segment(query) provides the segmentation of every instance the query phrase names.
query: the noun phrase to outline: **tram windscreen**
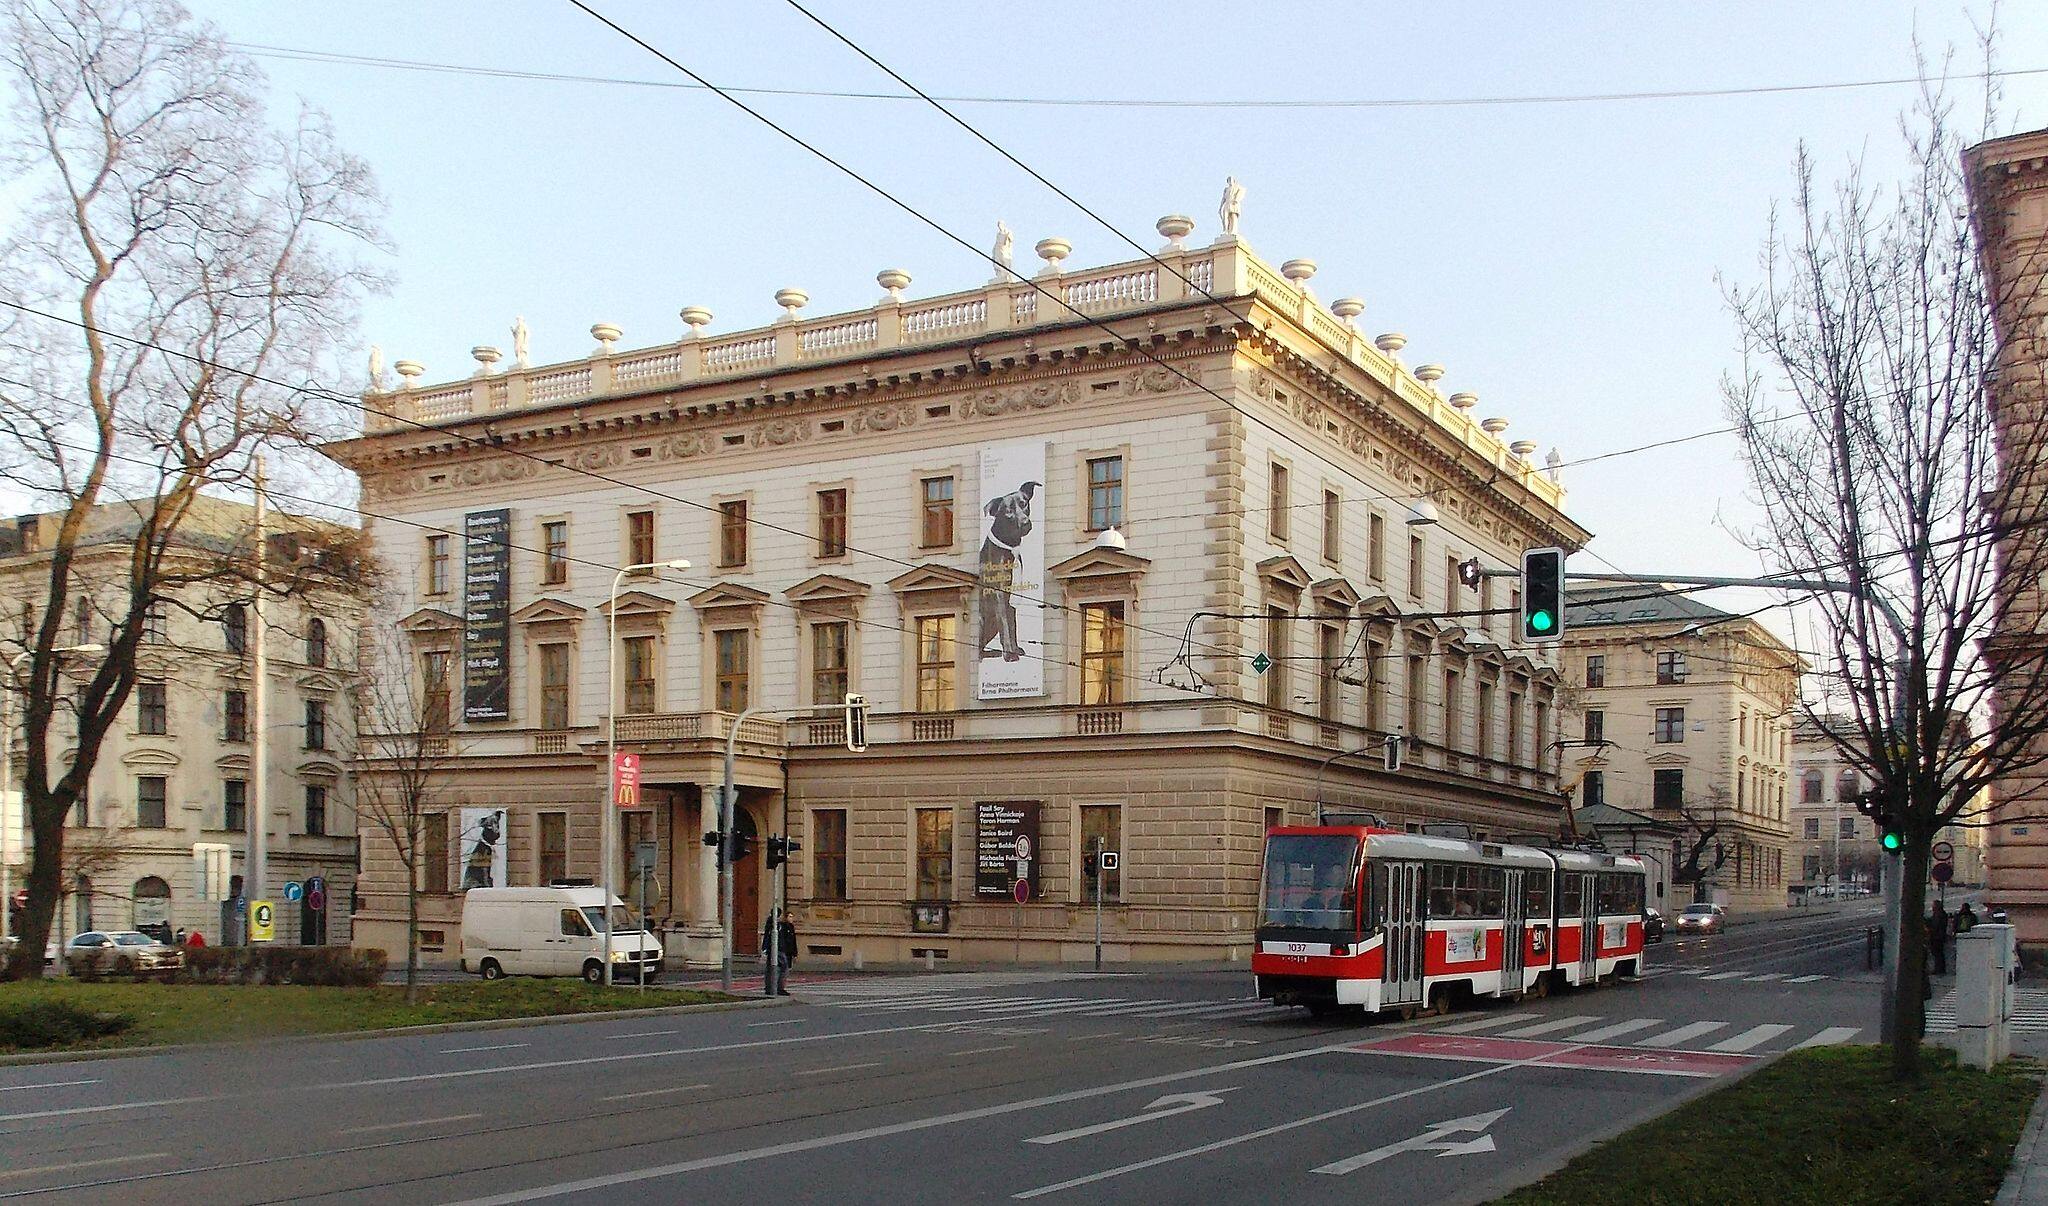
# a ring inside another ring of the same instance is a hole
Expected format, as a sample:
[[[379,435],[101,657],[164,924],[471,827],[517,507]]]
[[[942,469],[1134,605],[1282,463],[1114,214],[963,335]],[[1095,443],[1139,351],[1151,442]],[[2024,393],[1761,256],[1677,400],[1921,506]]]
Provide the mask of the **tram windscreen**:
[[[1359,843],[1357,837],[1334,834],[1271,834],[1267,836],[1262,924],[1350,932],[1356,927],[1356,865]]]

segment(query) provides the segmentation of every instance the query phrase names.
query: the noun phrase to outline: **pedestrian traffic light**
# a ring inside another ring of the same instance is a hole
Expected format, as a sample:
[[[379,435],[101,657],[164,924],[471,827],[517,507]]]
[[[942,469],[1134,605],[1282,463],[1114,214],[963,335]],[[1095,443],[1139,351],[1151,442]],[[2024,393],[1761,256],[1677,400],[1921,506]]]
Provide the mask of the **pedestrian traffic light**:
[[[1561,548],[1525,549],[1522,562],[1520,605],[1520,629],[1522,641],[1530,642],[1554,642],[1561,638],[1564,626],[1563,606],[1564,552]]]
[[[864,695],[856,693],[848,693],[844,695],[846,748],[855,752],[864,751],[867,745],[866,729],[867,705]]]
[[[727,852],[722,833],[716,830],[703,833],[703,843],[716,851],[715,860],[719,866],[724,866],[727,860]]]
[[[796,852],[801,849],[800,841],[785,836],[775,835],[767,838],[765,862],[767,868],[774,869],[789,861]]]
[[[1098,876],[1100,871],[1098,855],[1092,849],[1083,855],[1083,872],[1086,879],[1093,880]]]

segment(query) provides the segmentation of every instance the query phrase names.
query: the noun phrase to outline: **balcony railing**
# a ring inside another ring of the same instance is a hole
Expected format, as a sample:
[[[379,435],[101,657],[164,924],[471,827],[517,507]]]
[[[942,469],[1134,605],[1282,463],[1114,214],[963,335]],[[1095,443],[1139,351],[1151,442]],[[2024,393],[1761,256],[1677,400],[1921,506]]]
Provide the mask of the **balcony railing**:
[[[617,719],[617,739],[621,744],[707,740],[723,743],[728,739],[738,718],[733,714],[720,711],[623,715]],[[780,745],[785,743],[783,721],[754,715],[739,723],[739,740],[755,744]]]

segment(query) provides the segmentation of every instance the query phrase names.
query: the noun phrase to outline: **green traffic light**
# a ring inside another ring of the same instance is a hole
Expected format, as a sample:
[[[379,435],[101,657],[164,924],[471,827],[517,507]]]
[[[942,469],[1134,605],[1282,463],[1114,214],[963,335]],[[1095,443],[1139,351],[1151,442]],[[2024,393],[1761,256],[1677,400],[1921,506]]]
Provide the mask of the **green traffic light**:
[[[1538,632],[1548,632],[1553,626],[1553,619],[1550,612],[1539,610],[1531,613],[1529,620],[1529,627]]]
[[[1881,838],[1882,847],[1888,851],[1898,851],[1902,846],[1902,835],[1896,832],[1887,832],[1883,834]]]

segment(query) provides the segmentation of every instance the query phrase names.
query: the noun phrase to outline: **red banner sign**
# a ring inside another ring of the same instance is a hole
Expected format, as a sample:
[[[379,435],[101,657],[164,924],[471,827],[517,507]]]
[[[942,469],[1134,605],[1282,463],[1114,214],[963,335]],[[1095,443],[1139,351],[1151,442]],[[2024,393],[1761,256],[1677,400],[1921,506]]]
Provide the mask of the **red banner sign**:
[[[618,807],[638,807],[640,783],[640,756],[635,753],[626,752],[617,754],[614,769],[615,799]]]

